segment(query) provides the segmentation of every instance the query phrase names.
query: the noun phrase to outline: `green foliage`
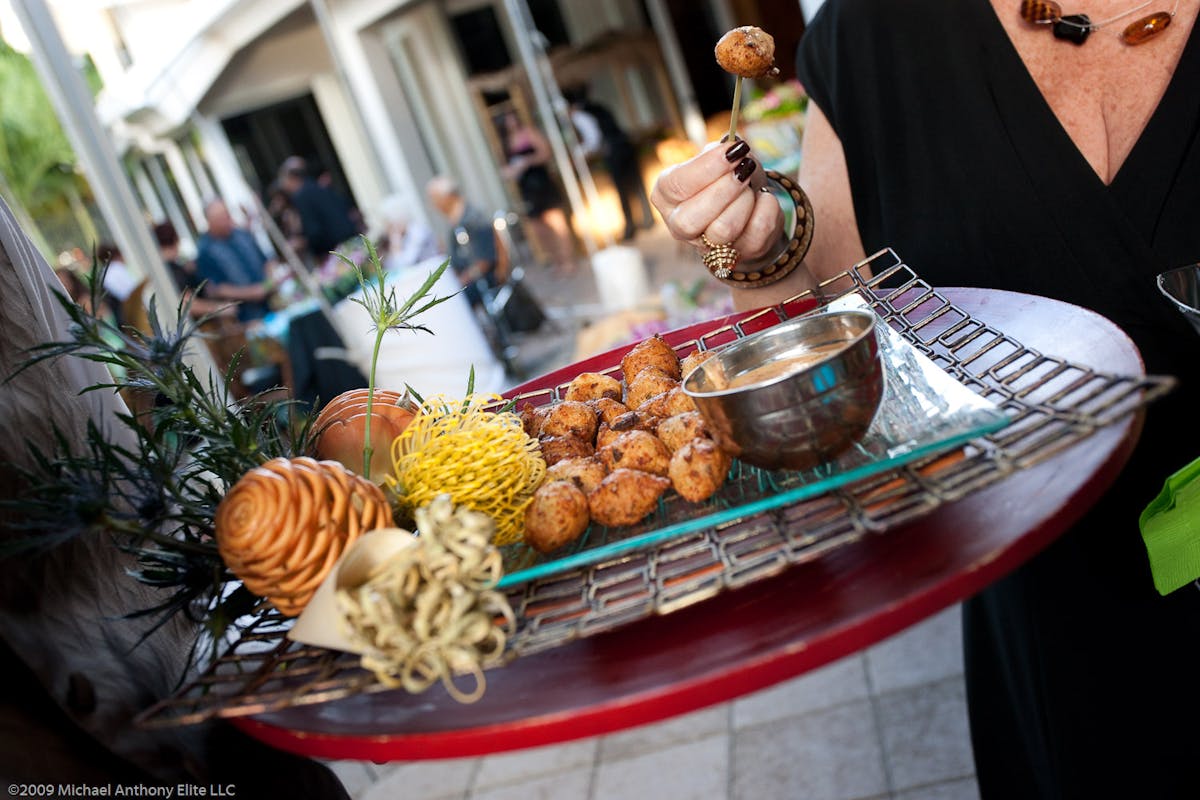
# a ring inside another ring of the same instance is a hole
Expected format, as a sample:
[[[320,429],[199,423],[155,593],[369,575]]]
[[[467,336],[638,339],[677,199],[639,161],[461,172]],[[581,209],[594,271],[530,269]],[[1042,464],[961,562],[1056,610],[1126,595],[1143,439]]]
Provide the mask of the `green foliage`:
[[[449,265],[449,260],[445,261],[428,276],[416,293],[402,302],[397,300],[394,288],[387,288],[386,275],[375,248],[368,237],[362,236],[367,258],[367,267],[365,271],[351,259],[339,252],[334,255],[352,268],[362,290],[362,297],[352,300],[364,308],[370,317],[376,334],[372,352],[368,380],[368,397],[364,427],[363,476],[370,479],[370,465],[373,452],[371,433],[377,364],[384,334],[389,330],[418,330],[433,334],[428,328],[412,323],[413,319],[427,310],[448,300],[453,296],[429,298],[429,294]],[[473,385],[473,368],[471,380]]]
[[[83,445],[73,447],[56,428],[56,446],[49,452],[33,450],[35,468],[17,471],[25,486],[19,497],[0,503],[13,511],[27,535],[4,542],[0,557],[17,557],[85,535],[113,536],[117,545],[137,558],[131,578],[168,591],[164,603],[129,615],[153,620],[146,636],[179,612],[205,625],[213,648],[220,644],[231,625],[255,611],[261,602],[244,588],[220,558],[215,538],[214,515],[224,495],[246,472],[275,457],[295,457],[309,451],[315,412],[299,416],[295,402],[254,397],[238,402],[228,392],[237,359],[223,379],[197,377],[185,358],[189,347],[199,345],[199,329],[210,317],[191,319],[189,299],[181,301],[174,328],[164,328],[151,300],[148,334],[99,319],[61,293],[57,298],[71,321],[70,339],[36,346],[16,374],[39,362],[66,357],[84,358],[106,365],[112,378],[83,391],[120,391],[127,399],[147,398],[149,410],[120,414],[117,421],[131,436],[120,437],[89,423]],[[367,244],[374,281],[359,272],[364,291],[362,301],[378,328],[376,343],[388,329],[428,330],[415,322],[416,316],[446,300],[428,294],[449,263],[435,270],[412,297],[401,300],[388,288],[376,252]],[[103,272],[95,263],[89,278],[92,291],[91,308],[100,308]],[[133,440],[122,446],[117,439]]]
[[[0,172],[13,199],[38,221],[73,219],[72,197],[90,197],[90,188],[76,168],[77,160],[74,151],[56,116],[52,106],[29,59],[0,40],[0,128]],[[64,248],[79,242],[51,242],[54,247]]]
[[[168,590],[168,597],[160,606],[136,611],[132,616],[153,618],[148,634],[178,612],[206,624],[215,646],[230,624],[251,611],[258,601],[239,585],[218,554],[213,525],[214,512],[228,488],[249,470],[274,457],[299,455],[306,450],[312,416],[293,418],[293,402],[255,398],[239,402],[229,394],[230,376],[201,380],[184,359],[188,347],[199,345],[198,329],[207,319],[192,320],[187,301],[182,302],[174,328],[163,328],[152,301],[149,310],[150,332],[145,334],[95,317],[63,295],[58,299],[72,322],[70,339],[36,346],[18,372],[40,362],[63,357],[85,358],[109,366],[113,379],[88,387],[84,391],[121,391],[126,398],[145,398],[149,410],[119,414],[117,422],[131,434],[132,443],[123,447],[110,432],[90,423],[82,446],[71,447],[61,432],[52,452],[33,451],[37,466],[20,474],[26,489],[4,504],[16,512],[27,535],[8,541],[1,556],[19,557],[33,550],[44,550],[78,535],[112,536],[119,547],[136,556],[138,566],[130,573],[135,580]],[[98,307],[102,273],[93,266],[91,307]]]

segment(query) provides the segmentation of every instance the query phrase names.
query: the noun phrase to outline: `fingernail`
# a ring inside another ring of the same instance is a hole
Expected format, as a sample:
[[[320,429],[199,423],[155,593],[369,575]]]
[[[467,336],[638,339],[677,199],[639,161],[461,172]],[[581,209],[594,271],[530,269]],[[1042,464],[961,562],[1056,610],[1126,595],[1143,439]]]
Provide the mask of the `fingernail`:
[[[737,161],[747,155],[750,149],[747,142],[740,140],[727,149],[725,155],[726,159],[731,163]]]
[[[734,170],[734,174],[740,182],[746,182],[757,167],[757,163],[752,158],[743,158],[737,165]]]

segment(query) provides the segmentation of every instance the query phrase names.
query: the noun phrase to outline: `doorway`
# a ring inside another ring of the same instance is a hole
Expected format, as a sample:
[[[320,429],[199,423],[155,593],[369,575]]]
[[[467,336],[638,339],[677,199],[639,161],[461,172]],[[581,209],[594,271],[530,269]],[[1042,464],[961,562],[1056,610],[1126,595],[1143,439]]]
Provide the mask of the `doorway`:
[[[238,158],[245,177],[261,198],[276,177],[279,167],[288,156],[299,155],[305,159],[314,178],[327,170],[332,187],[356,205],[341,164],[312,94],[306,94],[222,120],[222,125]]]

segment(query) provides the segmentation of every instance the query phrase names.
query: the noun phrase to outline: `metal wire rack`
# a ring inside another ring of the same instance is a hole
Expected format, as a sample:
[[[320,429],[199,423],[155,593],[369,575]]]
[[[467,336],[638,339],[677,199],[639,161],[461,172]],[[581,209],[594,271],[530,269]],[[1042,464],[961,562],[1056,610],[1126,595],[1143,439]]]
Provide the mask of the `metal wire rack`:
[[[769,326],[851,292],[859,293],[885,322],[957,380],[1009,412],[1010,424],[992,435],[804,501],[738,519],[612,559],[511,587],[507,592],[519,625],[506,654],[509,659],[555,647],[653,615],[668,613],[775,574],[871,534],[883,532],[1049,458],[1168,392],[1175,382],[1170,377],[1110,375],[1040,353],[963,312],[926,283],[891,250],[884,250],[802,296],[702,334],[685,349],[708,349]],[[296,644],[285,637],[292,620],[266,610],[203,673],[138,717],[146,727],[190,724],[212,718],[251,715],[291,706],[319,703],[359,693],[387,690],[352,655]],[[519,397],[537,403],[555,400],[561,387],[552,385]]]

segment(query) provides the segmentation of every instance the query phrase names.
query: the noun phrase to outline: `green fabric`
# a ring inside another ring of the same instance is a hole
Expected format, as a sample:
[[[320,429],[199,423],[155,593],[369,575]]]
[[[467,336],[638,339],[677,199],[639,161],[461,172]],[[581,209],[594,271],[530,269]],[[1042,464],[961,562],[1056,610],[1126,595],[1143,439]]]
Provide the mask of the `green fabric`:
[[[1159,593],[1165,595],[1200,578],[1200,458],[1168,477],[1161,493],[1148,505],[1139,518],[1139,525],[1148,554],[1154,582]]]

